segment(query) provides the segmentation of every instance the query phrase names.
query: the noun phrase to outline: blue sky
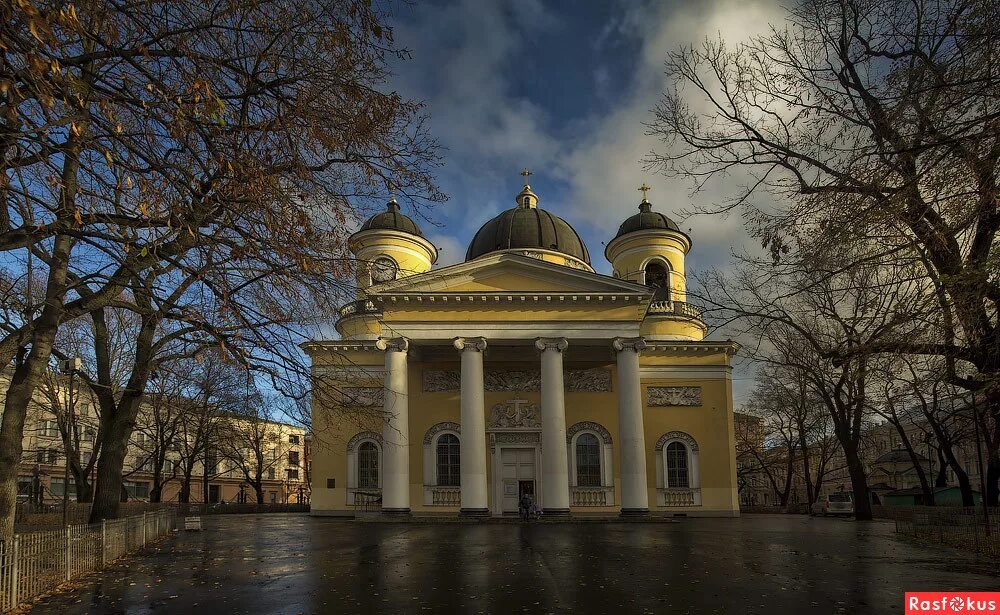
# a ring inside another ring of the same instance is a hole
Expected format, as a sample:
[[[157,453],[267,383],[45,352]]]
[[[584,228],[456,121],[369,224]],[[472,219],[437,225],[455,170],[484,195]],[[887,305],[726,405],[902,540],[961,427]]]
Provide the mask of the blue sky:
[[[662,63],[668,51],[718,35],[734,42],[781,19],[780,9],[771,1],[573,2],[567,0],[500,2],[481,0],[435,0],[397,6],[393,22],[396,43],[409,50],[412,59],[394,64],[393,88],[426,104],[430,131],[443,147],[444,165],[438,173],[439,184],[450,200],[432,209],[421,227],[441,251],[439,264],[459,263],[473,234],[488,219],[510,206],[521,185],[520,169],[527,167],[533,171],[531,182],[542,207],[568,220],[586,240],[596,270],[610,273],[602,245],[613,237],[619,223],[635,211],[641,196],[636,188],[644,181],[654,187],[649,197],[656,209],[674,217],[695,239],[688,265],[692,270],[726,263],[731,249],[747,242],[739,218],[686,217],[683,210],[724,198],[731,192],[723,182],[695,195],[687,181],[644,173],[641,160],[657,143],[644,134],[650,111],[667,85]]]

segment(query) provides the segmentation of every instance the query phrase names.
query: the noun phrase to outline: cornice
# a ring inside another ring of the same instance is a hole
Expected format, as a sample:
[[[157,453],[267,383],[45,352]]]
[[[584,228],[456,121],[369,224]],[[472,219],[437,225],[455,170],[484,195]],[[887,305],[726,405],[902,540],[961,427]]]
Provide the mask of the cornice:
[[[651,340],[646,338],[646,352],[663,352],[679,354],[706,354],[724,352],[729,356],[735,355],[741,347],[737,342],[729,340],[723,341],[661,341]]]

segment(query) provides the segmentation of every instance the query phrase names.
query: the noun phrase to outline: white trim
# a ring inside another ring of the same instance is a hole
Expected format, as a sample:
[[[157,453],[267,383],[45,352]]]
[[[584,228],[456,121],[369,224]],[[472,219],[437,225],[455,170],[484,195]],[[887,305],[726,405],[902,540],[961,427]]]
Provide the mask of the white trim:
[[[605,248],[605,256],[609,261],[613,260],[609,255],[620,245],[628,241],[640,240],[653,237],[658,238],[668,238],[678,240],[684,247],[684,253],[689,252],[692,246],[692,241],[690,237],[682,231],[677,231],[666,229],[644,229],[630,232],[626,234],[615,238],[610,241]],[[615,254],[615,259],[620,258],[622,254]],[[648,244],[644,248],[649,249]]]
[[[615,260],[619,260],[624,257],[639,253],[649,252],[652,250],[657,250],[663,252],[668,252],[673,253],[683,258],[686,257],[686,253],[675,246],[652,245],[645,244],[640,246],[635,247],[624,250],[616,256]]]
[[[435,424],[428,429],[428,432],[434,431],[430,441],[431,442],[423,444],[423,450],[424,470],[423,474],[424,488],[424,505],[433,505],[433,492],[435,487],[439,487],[438,483],[436,457],[436,450],[440,437],[446,434],[450,434],[456,436],[459,441],[459,445],[462,446],[462,437],[460,431],[449,427],[441,428],[433,431],[438,427],[450,422],[446,421]],[[449,488],[460,489],[460,486],[449,486]]]
[[[613,337],[637,337],[640,333],[640,320],[632,321],[551,321],[445,322],[400,322],[386,323],[385,328],[398,335],[421,341],[440,341],[449,343],[455,337],[471,337],[484,336],[491,340],[515,340],[531,344],[536,337],[565,337],[580,340],[606,340]]]
[[[731,379],[733,368],[729,365],[721,365],[717,366],[640,366],[640,376],[643,380],[650,379]]]
[[[690,489],[693,493],[695,506],[701,506],[700,477],[700,452],[696,440],[686,432],[672,431],[661,436],[654,447],[656,453],[656,485],[658,492],[658,506],[664,506],[664,492],[659,490],[680,489]],[[683,487],[672,486],[667,484],[667,449],[670,444],[676,442],[685,446],[687,457],[688,487]]]
[[[600,464],[601,482],[600,487],[613,487],[614,485],[612,462],[613,456],[613,444],[605,441],[601,434],[592,429],[583,429],[573,434],[570,439],[568,451],[570,474],[570,487],[578,487],[578,480],[576,448],[577,442],[580,436],[584,434],[590,434],[595,436],[600,446]]]
[[[382,490],[384,469],[383,452],[379,436],[373,432],[360,432],[350,439],[347,445],[347,499],[346,503],[349,507],[354,505],[354,491],[359,489],[359,475],[358,452],[362,444],[370,442],[377,448],[377,476],[378,480],[377,489]]]
[[[348,247],[357,254],[379,243],[380,236],[407,241],[411,242],[424,248],[428,252],[419,256],[426,261],[429,253],[431,265],[438,260],[438,252],[436,247],[424,237],[406,232],[389,229],[367,229],[354,233],[348,240]],[[393,246],[394,250],[400,246]]]
[[[494,267],[506,267],[505,272],[517,269],[548,273],[552,281],[565,280],[573,280],[581,286],[580,294],[622,293],[629,294],[646,294],[645,287],[628,281],[614,278],[610,276],[537,259],[510,252],[495,252],[475,259],[419,274],[404,277],[380,286],[379,292],[389,294],[411,291],[426,293],[472,279],[472,273],[482,274],[487,269]]]
[[[506,448],[519,449],[533,449],[535,458],[534,472],[535,476],[535,504],[540,508],[544,507],[542,486],[543,480],[541,468],[541,446],[540,441],[533,443],[495,443],[491,457],[491,471],[493,498],[492,497],[491,515],[498,516],[503,516],[503,477],[502,450]],[[503,433],[502,429],[493,433]],[[526,430],[529,431],[538,432],[541,430]]]
[[[674,294],[672,286],[674,270],[670,263],[666,258],[659,254],[656,254],[645,259],[640,266],[640,276],[641,280],[647,287],[652,288],[646,281],[646,270],[649,265],[655,263],[661,264],[664,267],[666,275],[666,301],[671,301]]]

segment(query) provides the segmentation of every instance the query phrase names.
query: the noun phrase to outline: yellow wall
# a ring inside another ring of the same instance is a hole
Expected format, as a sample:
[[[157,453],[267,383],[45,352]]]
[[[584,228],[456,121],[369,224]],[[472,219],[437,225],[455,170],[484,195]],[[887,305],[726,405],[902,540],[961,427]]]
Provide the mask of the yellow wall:
[[[609,244],[607,254],[614,270],[619,278],[639,283],[643,282],[643,269],[648,260],[659,257],[666,260],[670,268],[671,292],[671,299],[682,301],[686,300],[686,279],[684,258],[691,245],[682,234],[668,231],[648,231],[629,234],[615,240]]]
[[[650,511],[661,514],[738,514],[738,505],[734,449],[733,409],[730,381],[724,378],[711,379],[651,379],[642,381],[644,404],[647,386],[702,386],[703,406],[694,408],[666,407],[644,407]],[[347,441],[356,433],[367,430],[381,433],[380,408],[368,408],[365,417],[356,412],[331,409],[319,399],[330,396],[315,396],[314,401],[314,441],[312,507],[315,514],[348,514],[352,512],[347,505]],[[426,363],[411,361],[409,377],[410,505],[414,512],[457,513],[457,508],[424,505],[424,434],[435,424],[446,421],[460,422],[460,392],[422,392],[422,372],[426,369],[460,369],[459,362]],[[655,444],[659,437],[668,431],[682,431],[694,438],[700,449],[699,457],[702,505],[694,508],[657,508]],[[612,374],[612,391],[599,393],[567,392],[565,398],[567,428],[580,421],[593,421],[605,426],[613,440],[613,467],[616,487],[614,508],[579,507],[572,510],[577,513],[600,512],[617,513],[620,506],[620,465],[616,368],[613,362],[601,365]],[[642,365],[727,365],[728,357],[722,353],[686,356],[654,352],[642,358]],[[540,405],[540,394],[536,392],[486,392],[485,405],[487,420],[492,406],[517,397]],[[538,369],[538,362],[533,360],[520,363],[491,363],[487,358],[486,369]],[[487,463],[490,505],[494,496],[491,471],[492,459]],[[381,353],[364,353],[371,356],[361,362],[379,364]],[[573,369],[598,366],[594,364],[580,365],[568,363],[566,367]],[[327,478],[336,478],[336,489],[327,489]],[[339,416],[345,411],[351,416]]]
[[[694,340],[702,340],[707,332],[707,328],[703,322],[687,318],[682,318],[647,316],[641,324],[641,335],[651,338],[680,338]]]
[[[359,296],[364,296],[363,292],[370,284],[369,263],[380,255],[389,256],[396,262],[399,270],[398,278],[428,272],[437,258],[437,252],[433,245],[424,238],[396,231],[378,229],[360,232],[351,238],[350,246],[358,260],[356,275]]]

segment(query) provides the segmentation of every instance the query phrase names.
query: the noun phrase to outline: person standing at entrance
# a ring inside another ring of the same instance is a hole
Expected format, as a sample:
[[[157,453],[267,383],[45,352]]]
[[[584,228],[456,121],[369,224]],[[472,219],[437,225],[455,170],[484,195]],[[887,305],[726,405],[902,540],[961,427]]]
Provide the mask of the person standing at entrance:
[[[533,504],[532,497],[526,492],[522,494],[519,503],[519,510],[522,521],[528,521],[530,518],[531,511]]]

